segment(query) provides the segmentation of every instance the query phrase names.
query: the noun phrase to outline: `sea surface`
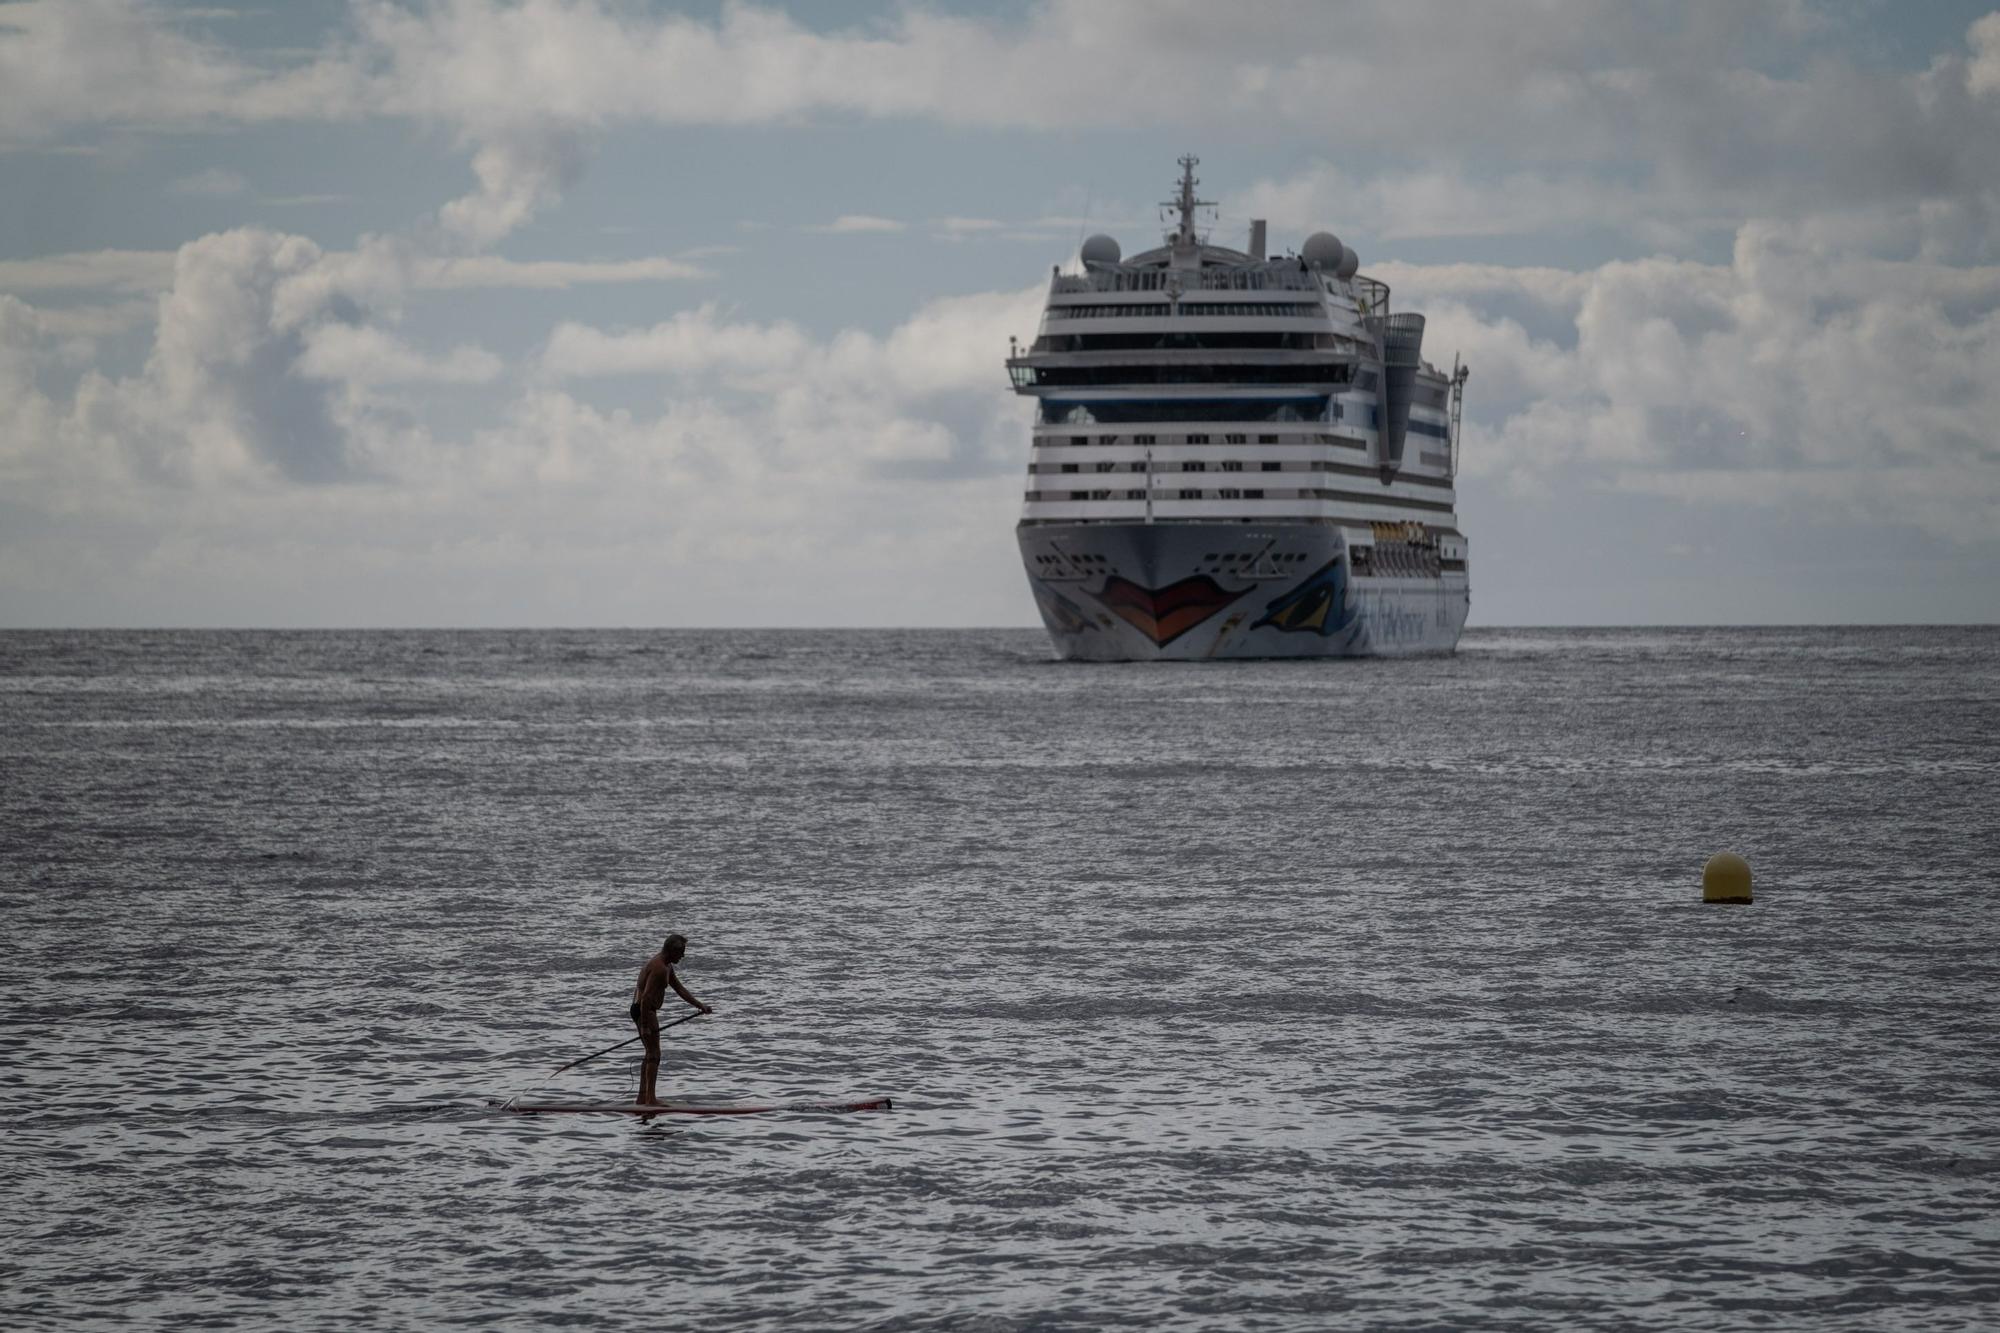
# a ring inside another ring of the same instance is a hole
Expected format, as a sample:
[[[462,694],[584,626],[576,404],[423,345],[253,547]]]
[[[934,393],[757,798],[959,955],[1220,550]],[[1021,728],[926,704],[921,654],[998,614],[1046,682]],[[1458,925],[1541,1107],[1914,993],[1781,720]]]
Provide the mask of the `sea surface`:
[[[475,1326],[735,1329],[1995,1329],[2000,1313],[2000,629],[1476,630],[1445,660],[1089,667],[1053,663],[1039,632],[0,633],[0,1326],[405,1329]],[[630,1100],[638,1058],[628,1047],[551,1078],[555,1066],[632,1035],[625,1011],[636,970],[670,930],[689,937],[685,982],[717,1012],[668,1032],[663,1094],[705,1101],[893,1096],[889,1113],[725,1118],[521,1117],[488,1106],[506,1096]],[[1754,867],[1753,906],[1701,905],[1702,864],[1730,848]]]

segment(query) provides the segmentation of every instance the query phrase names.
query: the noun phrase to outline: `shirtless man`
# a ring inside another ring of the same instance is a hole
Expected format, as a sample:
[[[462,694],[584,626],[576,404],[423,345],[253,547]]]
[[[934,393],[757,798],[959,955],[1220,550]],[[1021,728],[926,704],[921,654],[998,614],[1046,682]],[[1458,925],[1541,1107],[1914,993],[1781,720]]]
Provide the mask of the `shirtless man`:
[[[687,942],[684,936],[676,933],[667,937],[660,952],[647,960],[639,974],[629,1012],[643,1040],[645,1053],[641,1071],[640,1088],[636,1105],[660,1105],[655,1085],[661,1057],[659,1010],[669,987],[690,1005],[705,1014],[713,1013],[712,1008],[694,997],[684,986],[675,972],[675,966],[684,956]]]

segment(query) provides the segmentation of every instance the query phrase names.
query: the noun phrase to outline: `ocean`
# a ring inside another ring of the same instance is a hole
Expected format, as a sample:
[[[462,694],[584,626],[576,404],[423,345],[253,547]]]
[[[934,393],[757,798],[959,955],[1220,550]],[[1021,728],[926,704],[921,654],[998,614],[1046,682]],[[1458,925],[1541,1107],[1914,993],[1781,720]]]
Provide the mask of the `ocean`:
[[[15,632],[0,634],[0,871],[6,1002],[0,1013],[0,1323],[9,1328],[530,1327],[760,1329],[1991,1329],[2000,1325],[2000,630],[1990,628],[1474,630],[1443,660],[1097,666],[1055,664],[1040,632]],[[684,980],[716,1013],[668,1032],[663,1095],[708,1100],[894,1097],[889,1113],[685,1119],[511,1116],[487,1104],[515,1094],[629,1100],[638,1060],[629,1047],[552,1078],[553,1067],[632,1034],[624,1012],[636,970],[670,930],[689,937]],[[1753,906],[1702,905],[1701,866],[1727,848],[1755,870]]]

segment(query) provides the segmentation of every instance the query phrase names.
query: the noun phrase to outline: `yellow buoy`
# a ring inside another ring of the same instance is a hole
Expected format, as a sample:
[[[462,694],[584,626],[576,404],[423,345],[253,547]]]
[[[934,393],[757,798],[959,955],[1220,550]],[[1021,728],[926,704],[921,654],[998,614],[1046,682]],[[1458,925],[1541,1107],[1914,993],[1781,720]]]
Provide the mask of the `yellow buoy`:
[[[1734,853],[1725,851],[1712,856],[1705,865],[1703,872],[1703,898],[1705,902],[1734,903],[1752,903],[1752,872],[1746,861]]]

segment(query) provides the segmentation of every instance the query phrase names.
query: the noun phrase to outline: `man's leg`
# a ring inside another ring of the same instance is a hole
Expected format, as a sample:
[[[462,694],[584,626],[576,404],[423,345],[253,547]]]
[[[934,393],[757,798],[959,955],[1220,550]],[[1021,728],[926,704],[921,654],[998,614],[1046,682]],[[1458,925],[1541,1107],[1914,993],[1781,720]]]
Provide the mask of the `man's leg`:
[[[660,1033],[658,1022],[654,1016],[648,1015],[642,1019],[641,1028],[645,1054],[641,1069],[640,1089],[637,1104],[654,1104],[658,1101],[655,1085],[661,1058]]]

